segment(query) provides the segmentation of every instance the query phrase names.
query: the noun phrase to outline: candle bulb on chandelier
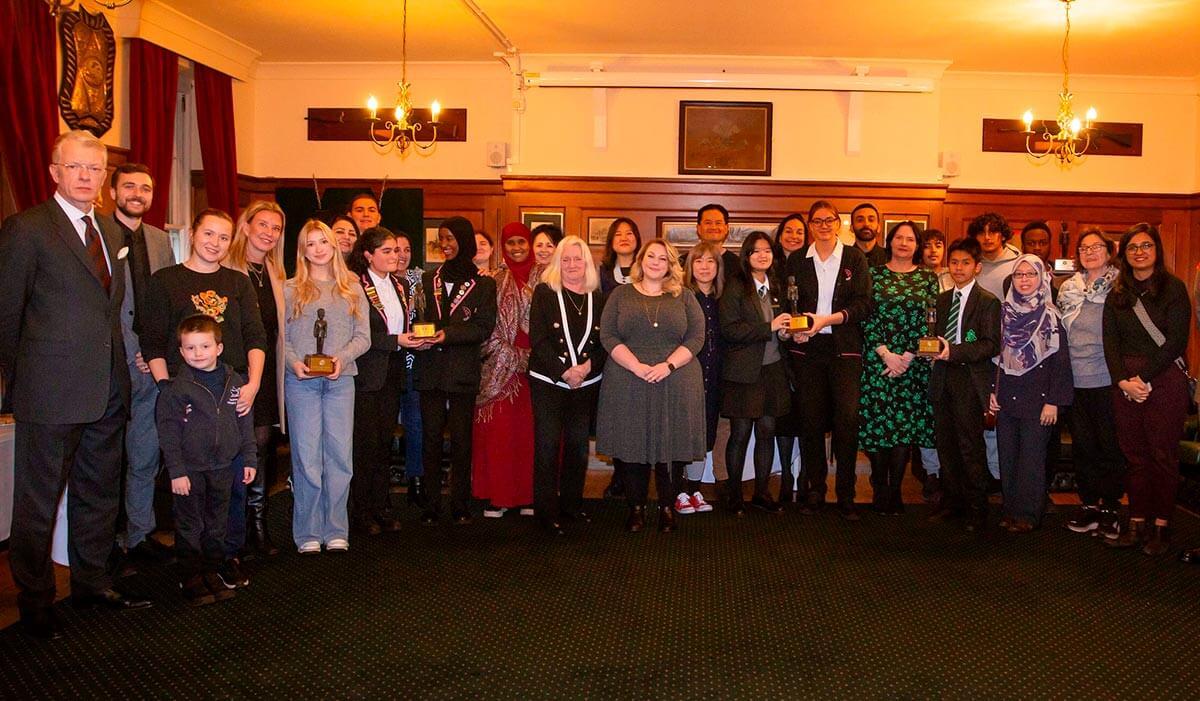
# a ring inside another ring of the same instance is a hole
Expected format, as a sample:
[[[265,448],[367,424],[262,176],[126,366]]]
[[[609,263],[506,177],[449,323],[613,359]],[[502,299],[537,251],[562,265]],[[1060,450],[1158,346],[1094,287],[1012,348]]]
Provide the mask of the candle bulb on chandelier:
[[[434,100],[431,105],[431,122],[436,123],[438,122],[438,117],[441,110],[441,106],[439,101]]]
[[[1097,113],[1094,107],[1089,107],[1089,108],[1086,114],[1086,126],[1090,129],[1097,117]]]
[[[378,100],[372,95],[368,97],[367,106],[370,112],[371,118],[373,120],[377,119]]]
[[[1025,132],[1032,132],[1033,114],[1031,110],[1026,110],[1024,113],[1022,118],[1024,122],[1025,126]]]
[[[1071,120],[1070,125],[1070,130],[1072,137],[1077,137],[1082,127],[1081,121],[1077,116]]]
[[[394,115],[396,123],[401,123],[404,121],[406,112],[403,106],[398,104],[395,109]]]

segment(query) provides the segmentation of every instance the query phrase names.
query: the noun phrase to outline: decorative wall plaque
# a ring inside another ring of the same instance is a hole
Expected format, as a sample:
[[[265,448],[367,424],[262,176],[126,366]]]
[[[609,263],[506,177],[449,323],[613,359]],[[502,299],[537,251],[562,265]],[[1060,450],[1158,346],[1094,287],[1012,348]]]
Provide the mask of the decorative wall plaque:
[[[83,9],[62,14],[59,30],[62,54],[62,70],[59,95],[59,105],[64,121],[73,129],[86,129],[98,137],[107,132],[112,125],[114,110],[114,96],[113,75],[116,54],[114,33],[103,13],[92,14]]]

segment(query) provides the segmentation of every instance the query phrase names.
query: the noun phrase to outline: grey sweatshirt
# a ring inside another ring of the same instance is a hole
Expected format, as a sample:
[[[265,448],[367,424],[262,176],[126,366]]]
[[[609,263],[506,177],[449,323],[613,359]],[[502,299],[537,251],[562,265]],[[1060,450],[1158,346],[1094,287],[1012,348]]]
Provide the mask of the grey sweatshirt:
[[[324,308],[327,333],[323,346],[324,353],[338,358],[341,364],[341,376],[353,376],[357,374],[355,359],[370,348],[369,306],[360,284],[353,282],[353,289],[356,293],[357,315],[351,315],[345,299],[334,292],[334,281],[314,281],[321,293],[318,299],[307,305],[299,317],[292,319],[292,308],[296,294],[294,280],[289,280],[284,286],[285,322],[285,340],[284,349],[287,372],[294,374],[293,363],[301,362],[306,354],[316,353],[316,340],[314,336],[314,325],[317,319],[317,310]]]

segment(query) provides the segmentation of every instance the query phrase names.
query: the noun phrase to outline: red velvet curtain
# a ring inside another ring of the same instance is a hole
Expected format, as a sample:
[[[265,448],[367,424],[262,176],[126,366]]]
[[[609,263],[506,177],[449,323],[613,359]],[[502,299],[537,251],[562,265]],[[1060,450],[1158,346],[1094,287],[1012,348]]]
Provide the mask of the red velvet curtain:
[[[199,137],[203,162],[208,205],[225,211],[235,218],[237,217],[237,185],[236,142],[233,115],[232,80],[229,76],[202,65],[195,64],[195,87]]]
[[[163,227],[166,221],[171,182],[174,148],[175,113],[179,70],[178,56],[172,52],[140,39],[132,39],[130,43],[130,105],[131,161],[144,163],[151,172],[155,186],[155,195],[151,209],[144,217],[145,221],[155,226]]]
[[[53,194],[54,186],[49,174],[50,151],[59,129],[55,79],[56,57],[56,24],[43,0],[5,0],[0,3],[0,144],[18,208],[25,209],[45,200]]]

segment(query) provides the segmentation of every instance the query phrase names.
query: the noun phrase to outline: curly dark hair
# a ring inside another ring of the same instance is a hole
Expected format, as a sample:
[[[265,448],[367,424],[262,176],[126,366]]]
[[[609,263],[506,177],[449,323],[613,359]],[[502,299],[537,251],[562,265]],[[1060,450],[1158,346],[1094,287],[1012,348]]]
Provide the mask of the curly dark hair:
[[[975,238],[987,231],[1001,234],[1003,243],[1008,243],[1013,236],[1012,228],[1003,216],[995,212],[988,212],[975,217],[969,224],[967,230],[967,237]]]

